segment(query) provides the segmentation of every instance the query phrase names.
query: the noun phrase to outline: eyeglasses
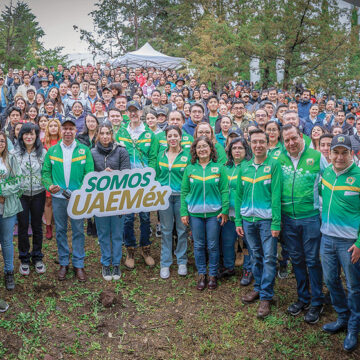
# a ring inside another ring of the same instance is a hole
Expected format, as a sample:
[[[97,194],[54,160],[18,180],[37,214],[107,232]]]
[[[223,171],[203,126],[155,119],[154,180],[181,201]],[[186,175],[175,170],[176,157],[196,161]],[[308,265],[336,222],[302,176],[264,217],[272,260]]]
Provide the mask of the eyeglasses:
[[[265,114],[256,114],[255,117],[258,118],[265,118],[268,116]]]
[[[205,149],[209,148],[209,145],[199,145],[201,146],[197,146],[196,149],[197,150]]]
[[[272,128],[274,129],[269,128],[265,130],[267,131],[265,132],[268,132],[275,133],[279,131],[277,128]]]
[[[207,135],[211,134],[211,131],[210,130],[204,131],[200,131],[202,130],[198,131],[199,136],[200,135],[207,134]]]

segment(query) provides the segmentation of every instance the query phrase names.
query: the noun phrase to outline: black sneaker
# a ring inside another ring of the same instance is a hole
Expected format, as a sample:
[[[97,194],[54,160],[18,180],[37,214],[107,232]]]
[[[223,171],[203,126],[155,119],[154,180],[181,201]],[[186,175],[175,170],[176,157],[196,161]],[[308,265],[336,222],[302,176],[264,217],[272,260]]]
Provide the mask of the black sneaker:
[[[121,274],[120,267],[118,266],[113,266],[112,275],[112,279],[117,280],[119,280],[121,276]]]
[[[240,283],[240,285],[245,286],[247,286],[252,282],[253,278],[252,272],[247,270],[244,270],[243,273]]]
[[[310,305],[309,303],[304,303],[300,300],[292,304],[288,307],[287,312],[293,316],[294,316],[298,315],[301,311],[309,309]]]
[[[279,268],[278,272],[278,276],[280,279],[284,279],[288,278],[288,269],[287,265],[281,265]]]
[[[306,313],[304,317],[304,321],[310,324],[314,324],[318,322],[320,318],[320,316],[323,311],[323,305],[318,305],[320,306],[311,306],[307,313]]]
[[[112,279],[112,273],[110,267],[111,266],[102,266],[102,274],[103,278],[107,281],[111,281]]]
[[[14,273],[12,272],[8,272],[4,274],[6,275],[5,276],[4,280],[5,282],[5,286],[7,290],[13,290],[15,287]]]

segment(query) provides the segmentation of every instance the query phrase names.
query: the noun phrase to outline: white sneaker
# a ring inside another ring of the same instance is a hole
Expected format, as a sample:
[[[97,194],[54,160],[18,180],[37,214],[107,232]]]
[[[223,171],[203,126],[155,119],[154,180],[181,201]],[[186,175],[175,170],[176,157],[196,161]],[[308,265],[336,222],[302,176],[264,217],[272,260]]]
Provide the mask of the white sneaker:
[[[161,225],[162,224],[158,223],[156,225],[156,237],[161,238],[162,236],[161,229]]]
[[[29,264],[21,263],[19,269],[20,274],[26,276],[28,276],[30,273],[30,268]]]
[[[162,268],[161,268],[160,272],[160,276],[162,279],[166,279],[169,278],[170,274],[169,267],[164,267]]]
[[[42,274],[46,272],[46,268],[45,264],[41,261],[37,261],[35,264],[35,269],[38,274]]]
[[[187,274],[187,265],[185,264],[180,264],[178,267],[178,274],[181,276],[186,276]]]

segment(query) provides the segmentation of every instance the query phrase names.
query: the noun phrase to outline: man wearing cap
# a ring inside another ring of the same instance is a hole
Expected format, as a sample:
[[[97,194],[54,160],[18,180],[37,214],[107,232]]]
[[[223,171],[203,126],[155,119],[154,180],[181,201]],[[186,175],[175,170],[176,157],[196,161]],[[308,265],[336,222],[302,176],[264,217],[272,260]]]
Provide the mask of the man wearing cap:
[[[343,134],[351,136],[355,133],[357,132],[355,127],[356,117],[357,119],[356,114],[351,113],[347,114],[345,119],[345,123],[342,128],[342,130]]]
[[[40,82],[41,86],[37,91],[37,93],[43,94],[46,100],[49,90],[49,84],[50,82],[47,77],[44,77],[40,79]]]
[[[23,84],[20,85],[17,90],[17,94],[15,95],[20,95],[26,100],[28,100],[27,93],[27,92],[29,89],[33,89],[36,94],[36,88],[32,85],[30,83],[30,75],[28,74],[24,74],[23,80]]]
[[[5,109],[7,108],[8,102],[8,88],[5,84],[5,79],[3,75],[1,75],[0,78],[0,115],[4,113]]]
[[[154,134],[140,119],[141,112],[141,108],[138,102],[134,101],[130,101],[127,105],[127,110],[129,114],[130,121],[127,127],[121,126],[115,137],[116,141],[126,148],[129,153],[131,168],[145,168],[149,166],[149,159],[151,148],[153,144]],[[150,253],[150,212],[139,212],[140,224],[140,241],[141,253],[145,261],[148,266],[154,266],[155,262]],[[134,232],[134,214],[129,214],[125,216],[125,224],[124,228],[125,238],[125,245],[127,249],[127,256],[124,265],[129,269],[134,269],[135,264],[134,259],[136,240]]]
[[[184,79],[182,77],[178,78],[175,82],[175,86],[176,85],[174,89],[172,90],[178,93],[182,93],[183,88],[185,83]]]
[[[169,111],[170,110],[166,107],[161,105],[160,102],[161,94],[159,90],[156,89],[152,91],[151,96],[151,104],[149,105],[144,106],[143,111],[141,116],[141,120],[145,123],[146,115],[152,110],[156,112],[161,109],[161,110],[165,111],[166,116]]]
[[[322,211],[322,221],[321,230],[322,234],[321,245],[321,254],[324,279],[330,294],[332,304],[338,315],[337,321],[323,325],[323,330],[332,334],[342,331],[347,331],[343,346],[346,351],[353,351],[357,346],[360,327],[360,197],[360,170],[352,160],[352,149],[350,137],[340,134],[332,139],[330,156],[332,165],[327,168],[323,174],[321,191],[323,200]],[[340,277],[339,266],[341,266],[345,275],[347,287],[347,296],[343,288],[343,283]]]
[[[112,91],[109,87],[104,87],[102,90],[102,97],[104,101],[105,109],[106,113],[107,112],[113,107],[114,107],[114,101]]]
[[[47,190],[52,194],[52,202],[56,231],[56,238],[58,249],[58,257],[60,265],[58,273],[58,280],[65,280],[69,265],[69,250],[67,234],[68,222],[67,207],[71,192],[80,188],[86,174],[94,170],[94,165],[92,156],[89,148],[75,140],[77,130],[75,122],[67,117],[61,126],[62,140],[48,150],[44,162],[42,173],[42,181]],[[83,219],[75,220],[71,218],[72,240],[72,262],[75,274],[79,281],[86,281],[86,276],[84,270],[84,263],[85,253],[84,244],[85,240]]]
[[[319,196],[318,190],[321,175],[328,165],[325,158],[317,151],[306,146],[303,140],[303,133],[293,124],[283,125],[282,133],[285,149],[278,158],[282,169],[282,193],[281,197],[282,207],[282,231],[284,243],[291,259],[297,284],[298,300],[287,308],[289,314],[296,316],[306,309],[307,313],[303,319],[308,323],[313,324],[318,321],[323,310],[324,297],[322,291],[322,271],[319,254],[321,235],[320,231]]]

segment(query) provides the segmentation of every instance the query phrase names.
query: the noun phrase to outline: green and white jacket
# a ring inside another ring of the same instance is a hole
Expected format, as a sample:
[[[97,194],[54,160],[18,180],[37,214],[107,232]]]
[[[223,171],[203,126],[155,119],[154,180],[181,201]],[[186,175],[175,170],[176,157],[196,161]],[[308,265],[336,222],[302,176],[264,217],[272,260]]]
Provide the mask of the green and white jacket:
[[[271,230],[280,230],[281,216],[281,171],[280,164],[268,156],[262,164],[254,164],[254,158],[242,165],[238,177],[238,179],[235,203],[236,217],[236,226],[242,226],[242,219],[251,222],[255,222],[261,220],[272,219]]]
[[[206,218],[216,216],[221,213],[228,214],[229,208],[229,197],[227,173],[225,167],[218,163],[211,161],[204,168],[197,162],[194,164],[190,164],[186,167],[182,181],[181,192],[181,208],[180,212],[181,216],[190,216]]]
[[[360,169],[354,162],[350,167],[337,174],[335,172],[331,164],[324,172],[322,179],[321,193],[323,201],[322,210],[322,219],[321,232],[325,235],[354,240],[356,246],[360,249]]]
[[[232,166],[225,166],[225,167],[227,174],[229,185],[229,217],[231,221],[235,221],[235,206],[236,192],[238,180],[238,175],[241,167],[246,161],[245,159],[243,162],[237,165],[233,164]]]

